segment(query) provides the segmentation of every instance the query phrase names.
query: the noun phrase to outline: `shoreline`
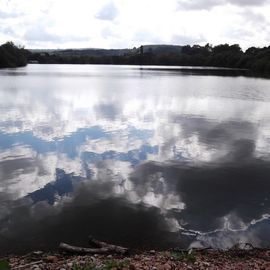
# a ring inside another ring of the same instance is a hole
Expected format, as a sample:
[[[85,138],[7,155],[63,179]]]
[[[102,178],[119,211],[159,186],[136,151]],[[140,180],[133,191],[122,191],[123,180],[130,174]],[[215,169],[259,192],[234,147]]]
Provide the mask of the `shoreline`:
[[[266,249],[261,249],[253,248],[248,250],[238,249],[231,249],[226,251],[222,251],[209,249],[182,251],[173,250],[159,251],[152,250],[150,251],[134,251],[127,255],[100,255],[96,254],[90,255],[76,255],[63,252],[49,252],[35,251],[22,256],[11,255],[4,257],[0,257],[0,269],[21,269],[48,270],[52,269],[59,270],[105,270],[112,269],[135,270],[166,270],[181,269],[185,270],[198,269],[260,269],[270,269],[270,250]],[[1,268],[1,262],[8,263],[11,268]]]

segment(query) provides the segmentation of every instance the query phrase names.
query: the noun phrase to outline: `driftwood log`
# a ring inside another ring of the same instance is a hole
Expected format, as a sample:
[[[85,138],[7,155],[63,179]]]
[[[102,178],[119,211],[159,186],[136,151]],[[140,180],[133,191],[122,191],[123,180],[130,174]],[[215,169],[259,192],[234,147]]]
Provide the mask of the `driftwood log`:
[[[121,254],[123,255],[128,253],[129,249],[121,246],[114,245],[99,241],[91,237],[89,237],[89,244],[90,244],[95,247],[80,247],[71,245],[64,243],[60,243],[59,248],[64,251],[72,253],[87,254],[110,254],[114,253]]]

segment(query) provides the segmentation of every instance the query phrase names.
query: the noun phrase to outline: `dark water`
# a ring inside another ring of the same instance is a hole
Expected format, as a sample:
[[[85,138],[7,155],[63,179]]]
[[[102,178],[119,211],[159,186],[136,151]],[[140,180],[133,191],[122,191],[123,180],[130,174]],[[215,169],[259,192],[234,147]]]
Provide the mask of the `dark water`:
[[[75,244],[85,244],[89,233],[99,239],[134,247],[153,247],[158,248],[177,246],[185,248],[191,246],[211,246],[217,248],[226,248],[238,242],[248,242],[258,246],[270,246],[269,222],[270,192],[270,80],[244,77],[234,74],[207,71],[207,75],[203,72],[169,70],[163,67],[158,69],[123,66],[30,65],[25,68],[0,71],[0,253],[24,251],[34,249],[56,248],[60,240]]]

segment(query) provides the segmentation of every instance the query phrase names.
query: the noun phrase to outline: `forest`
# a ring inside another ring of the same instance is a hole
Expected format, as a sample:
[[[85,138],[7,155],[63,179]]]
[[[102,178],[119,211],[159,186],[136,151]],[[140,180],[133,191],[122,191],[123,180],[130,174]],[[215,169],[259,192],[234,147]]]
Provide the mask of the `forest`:
[[[208,44],[204,46],[196,45],[177,46],[169,45],[149,45],[131,49],[116,50],[90,49],[48,50],[28,50],[16,47],[12,42],[8,42],[0,47],[0,67],[10,67],[23,66],[29,63],[52,64],[100,64],[133,65],[158,65],[181,66],[196,66],[219,67],[243,69],[247,69],[257,74],[270,75],[270,46],[261,48],[251,47],[244,52],[238,44],[231,45],[227,44],[223,44],[215,46]]]

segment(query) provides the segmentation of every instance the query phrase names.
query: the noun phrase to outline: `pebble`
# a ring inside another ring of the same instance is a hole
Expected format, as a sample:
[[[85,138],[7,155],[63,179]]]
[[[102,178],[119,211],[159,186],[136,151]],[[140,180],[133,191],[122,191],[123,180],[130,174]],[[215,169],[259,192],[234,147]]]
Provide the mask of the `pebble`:
[[[55,256],[47,256],[45,259],[46,262],[52,263],[56,263],[58,260],[59,259]]]
[[[206,262],[201,263],[203,264],[203,266],[209,267],[210,265],[210,263]]]
[[[164,270],[171,270],[171,268],[172,268],[170,264],[166,263],[165,265],[164,263]]]
[[[125,258],[122,256],[116,255],[108,256],[104,255],[92,256],[70,256],[57,254],[53,255],[44,253],[43,255],[44,263],[35,257],[33,257],[33,252],[28,255],[22,257],[18,256],[8,258],[13,269],[20,267],[23,269],[32,270],[71,270],[75,264],[86,269],[89,264],[93,264],[92,260],[95,260],[94,264],[97,269],[101,268],[109,258],[117,262],[128,260],[129,264],[120,270],[184,270],[201,269],[222,270],[226,269],[231,270],[241,270],[245,269],[260,270],[270,270],[270,263],[267,259],[266,252],[260,252],[255,254],[256,256],[252,253],[248,256],[239,258],[233,254],[224,252],[225,253],[220,252],[204,253],[196,252],[196,261],[194,264],[185,260],[179,261],[171,260],[162,253],[155,251],[155,256],[150,256],[149,251],[144,253]],[[46,258],[49,260],[57,262],[46,263]],[[28,264],[32,266],[23,268],[21,267]]]
[[[73,265],[73,264],[74,263],[70,262],[66,264],[68,265],[67,266],[71,268]]]
[[[130,264],[129,267],[130,270],[136,270],[136,266],[134,264]]]
[[[43,252],[41,251],[35,251],[34,250],[33,255],[39,256],[43,254]]]

